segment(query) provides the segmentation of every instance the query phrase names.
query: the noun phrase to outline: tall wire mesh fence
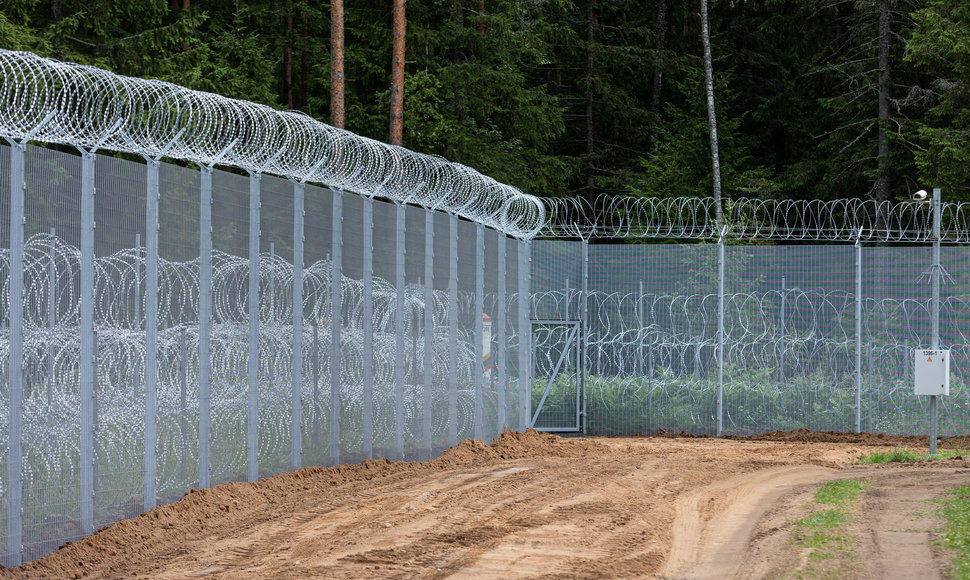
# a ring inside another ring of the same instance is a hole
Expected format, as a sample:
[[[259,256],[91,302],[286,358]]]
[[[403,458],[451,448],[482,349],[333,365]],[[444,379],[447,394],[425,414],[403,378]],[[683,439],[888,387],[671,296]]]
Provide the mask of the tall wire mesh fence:
[[[11,145],[0,147],[0,180],[11,188],[0,200],[0,479],[0,563],[15,566],[110,523],[180,497],[187,489],[263,477],[301,467],[375,458],[426,459],[465,438],[491,439],[507,427],[610,434],[686,430],[696,433],[746,433],[790,428],[923,432],[928,402],[912,395],[912,349],[936,345],[953,351],[951,396],[942,399],[942,433],[964,432],[970,418],[966,329],[970,302],[965,246],[970,239],[970,205],[956,204],[734,200],[725,209],[727,229],[718,227],[711,199],[539,200],[460,165],[352,135],[303,116],[162,83],[0,50],[0,131]],[[141,155],[145,164],[97,154],[100,149]],[[691,244],[598,243],[647,240],[692,240]],[[30,140],[60,145],[52,149],[27,146]],[[199,169],[161,163],[162,156]],[[743,245],[763,241],[803,245]]]
[[[368,140],[294,113],[20,53],[0,51],[0,132],[11,145],[0,147],[0,180],[11,187],[0,199],[0,286],[0,563],[9,566],[37,558],[102,526],[177,499],[190,488],[257,479],[301,467],[377,458],[426,459],[468,437],[490,440],[506,428],[526,428],[527,355],[529,271],[519,250],[544,222],[542,202],[456,163]],[[146,164],[96,153],[101,149],[143,156]],[[160,162],[162,157],[193,163],[198,169]],[[28,145],[29,140],[61,145],[47,148]]]
[[[724,262],[723,379],[718,387],[719,260],[717,244],[591,244],[583,241],[537,240],[533,242],[532,306],[535,319],[582,321],[582,382],[561,376],[558,389],[571,393],[581,386],[586,400],[586,432],[594,434],[631,434],[657,431],[743,434],[802,428],[821,430],[927,433],[929,398],[913,395],[913,349],[930,348],[932,329],[932,253],[929,247],[775,246],[726,246]],[[964,434],[970,424],[966,324],[970,299],[965,247],[942,247],[941,266],[944,279],[939,305],[939,347],[952,350],[950,396],[941,398],[940,433]],[[535,331],[536,375],[531,396],[536,402],[547,389],[549,373],[539,370],[554,367],[563,338]],[[560,411],[553,408],[540,412],[546,423]],[[583,248],[589,255],[583,269]]]

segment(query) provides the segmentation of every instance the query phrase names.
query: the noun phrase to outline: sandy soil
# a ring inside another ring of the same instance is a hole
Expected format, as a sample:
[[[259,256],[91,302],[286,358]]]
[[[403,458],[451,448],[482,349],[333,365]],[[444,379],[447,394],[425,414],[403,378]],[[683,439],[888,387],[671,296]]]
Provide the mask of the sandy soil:
[[[643,438],[561,438],[533,433],[507,433],[491,446],[468,440],[435,460],[421,463],[374,461],[328,468],[311,468],[272,477],[255,484],[235,483],[188,493],[182,500],[114,525],[20,568],[0,571],[0,578],[404,578],[475,577],[604,578],[608,577],[715,578],[780,577],[818,564],[799,546],[794,521],[808,513],[814,491],[824,482],[836,478],[864,478],[870,481],[845,532],[852,545],[851,554],[826,564],[857,578],[941,578],[948,560],[933,543],[939,524],[929,500],[954,487],[970,484],[970,459],[960,459],[888,468],[852,464],[861,454],[895,446],[924,449],[928,440],[800,431],[745,438],[724,439],[666,436]],[[943,447],[968,448],[970,439],[944,441]]]

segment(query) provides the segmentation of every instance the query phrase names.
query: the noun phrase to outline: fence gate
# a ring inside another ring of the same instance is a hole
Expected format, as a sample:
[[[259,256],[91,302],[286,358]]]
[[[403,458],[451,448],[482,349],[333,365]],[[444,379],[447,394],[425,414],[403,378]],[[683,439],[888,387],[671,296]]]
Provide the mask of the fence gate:
[[[548,320],[532,320],[533,349],[533,382],[531,394],[531,427],[539,431],[558,432],[583,432],[584,412],[584,378],[582,366],[582,326],[580,321]]]

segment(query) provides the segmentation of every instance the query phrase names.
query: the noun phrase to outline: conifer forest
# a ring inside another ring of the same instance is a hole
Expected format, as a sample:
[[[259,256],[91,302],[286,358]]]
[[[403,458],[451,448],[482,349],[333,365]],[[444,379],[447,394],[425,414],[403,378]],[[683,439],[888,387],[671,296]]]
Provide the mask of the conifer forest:
[[[279,108],[291,108],[368,137],[443,156],[535,195],[595,197],[603,193],[663,197],[712,195],[710,87],[716,113],[720,184],[725,198],[903,200],[920,188],[941,187],[948,201],[970,201],[970,4],[963,0],[406,0],[282,0],[1,0],[0,43],[1,47],[106,68],[125,75],[158,79]]]

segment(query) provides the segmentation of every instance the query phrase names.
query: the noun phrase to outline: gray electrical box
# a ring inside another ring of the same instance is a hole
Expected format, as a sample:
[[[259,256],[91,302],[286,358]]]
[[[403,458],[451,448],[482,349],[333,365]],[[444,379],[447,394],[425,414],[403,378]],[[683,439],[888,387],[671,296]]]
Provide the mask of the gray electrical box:
[[[949,386],[950,350],[941,350],[917,349],[915,353],[915,370],[914,374],[916,395],[949,395]]]

